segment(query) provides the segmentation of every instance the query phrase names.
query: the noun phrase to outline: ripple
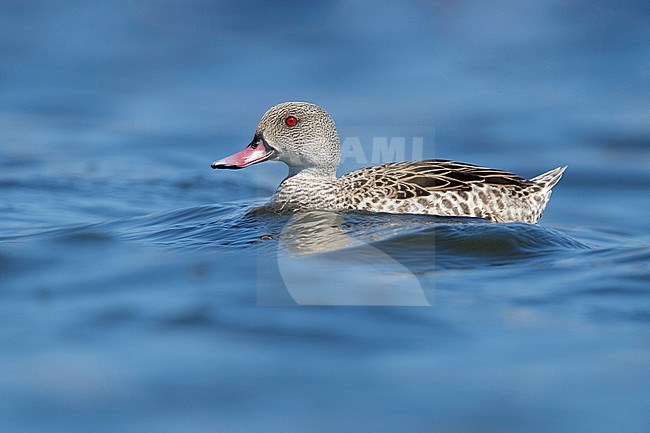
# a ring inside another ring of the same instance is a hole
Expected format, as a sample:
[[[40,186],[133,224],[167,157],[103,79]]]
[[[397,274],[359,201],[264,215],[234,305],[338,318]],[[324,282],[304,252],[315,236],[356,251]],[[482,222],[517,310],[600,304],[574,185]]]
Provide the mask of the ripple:
[[[314,253],[342,250],[364,244],[370,244],[392,255],[405,258],[435,255],[439,259],[445,256],[469,258],[490,263],[505,263],[512,260],[538,257],[558,252],[589,249],[589,247],[561,231],[537,225],[519,223],[495,224],[478,219],[464,218],[445,218],[417,215],[370,214],[361,212],[331,212],[273,213],[260,206],[258,201],[242,201],[187,208],[123,219],[95,225],[64,229],[71,236],[105,236],[108,232],[120,238],[143,243],[185,248],[234,250],[255,247],[279,241],[295,251]]]

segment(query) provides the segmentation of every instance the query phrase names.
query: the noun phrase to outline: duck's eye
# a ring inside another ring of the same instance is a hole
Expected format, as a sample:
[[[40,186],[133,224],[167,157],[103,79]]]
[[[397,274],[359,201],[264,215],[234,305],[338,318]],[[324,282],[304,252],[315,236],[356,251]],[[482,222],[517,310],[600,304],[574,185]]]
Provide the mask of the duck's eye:
[[[297,118],[293,116],[290,116],[285,119],[286,126],[287,125],[291,127],[295,126],[298,122]]]

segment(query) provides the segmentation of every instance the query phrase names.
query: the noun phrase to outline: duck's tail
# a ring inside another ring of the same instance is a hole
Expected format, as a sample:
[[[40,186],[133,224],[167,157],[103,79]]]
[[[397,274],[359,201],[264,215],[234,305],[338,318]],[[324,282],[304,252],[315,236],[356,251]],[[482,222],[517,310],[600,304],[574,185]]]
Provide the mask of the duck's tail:
[[[541,189],[532,194],[533,201],[531,203],[531,213],[529,222],[536,223],[541,216],[551,196],[553,186],[560,180],[567,166],[559,167],[544,173],[531,179],[530,181],[535,183]]]
[[[568,166],[562,166],[564,167],[559,167],[539,175],[531,179],[530,180],[540,186],[544,189],[550,190],[561,178],[564,172]]]

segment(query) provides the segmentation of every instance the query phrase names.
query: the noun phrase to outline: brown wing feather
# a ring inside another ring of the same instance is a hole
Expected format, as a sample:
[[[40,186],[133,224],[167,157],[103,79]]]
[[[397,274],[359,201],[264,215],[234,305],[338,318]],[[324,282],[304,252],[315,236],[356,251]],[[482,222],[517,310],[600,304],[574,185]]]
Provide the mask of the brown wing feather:
[[[424,160],[422,161],[392,163],[360,169],[344,176],[340,179],[356,190],[381,190],[388,198],[402,199],[425,196],[435,191],[463,191],[471,189],[474,184],[483,184],[509,186],[518,189],[533,185],[530,181],[509,172],[446,160]]]

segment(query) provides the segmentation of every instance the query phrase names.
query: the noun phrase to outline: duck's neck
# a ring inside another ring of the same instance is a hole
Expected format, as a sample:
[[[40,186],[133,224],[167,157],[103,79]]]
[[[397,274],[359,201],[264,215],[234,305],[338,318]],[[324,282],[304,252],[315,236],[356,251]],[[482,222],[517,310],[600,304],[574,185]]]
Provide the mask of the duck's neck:
[[[336,178],[336,169],[327,168],[321,167],[305,167],[289,166],[289,172],[287,177],[285,180],[296,176],[301,177],[310,178],[314,178],[326,180],[331,180]]]

